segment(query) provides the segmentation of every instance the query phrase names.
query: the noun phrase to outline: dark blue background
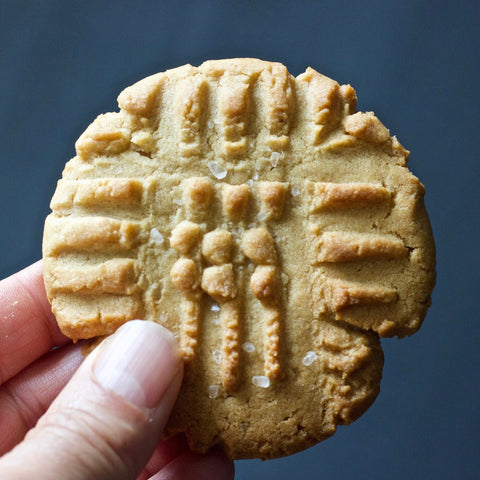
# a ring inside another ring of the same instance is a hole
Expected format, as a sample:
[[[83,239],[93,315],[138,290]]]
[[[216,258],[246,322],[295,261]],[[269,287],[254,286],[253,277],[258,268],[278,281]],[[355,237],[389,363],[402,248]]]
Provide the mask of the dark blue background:
[[[43,221],[48,212],[48,204],[65,162],[74,154],[74,141],[97,114],[117,109],[116,96],[124,87],[147,75],[189,62],[196,65],[207,59],[240,56],[251,56],[284,62],[295,76],[310,66],[342,83],[351,83],[357,91],[360,110],[373,110],[411,153],[410,167],[427,187],[426,201],[437,243],[438,278],[431,308],[422,330],[410,339],[383,341],[386,357],[382,392],[373,407],[351,427],[344,427],[331,439],[301,454],[274,461],[237,461],[237,479],[479,479],[480,429],[478,277],[479,263],[479,167],[480,3],[476,1],[439,2],[410,0],[358,2],[244,1],[153,2],[77,1],[4,1],[0,2],[0,246],[2,254],[0,273],[1,278],[40,258]]]

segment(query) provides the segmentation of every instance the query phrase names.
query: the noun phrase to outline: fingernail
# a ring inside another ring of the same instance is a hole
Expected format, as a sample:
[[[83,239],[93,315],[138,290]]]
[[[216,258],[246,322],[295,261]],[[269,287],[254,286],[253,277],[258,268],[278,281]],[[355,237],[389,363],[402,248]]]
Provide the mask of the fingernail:
[[[152,408],[157,406],[174,378],[179,374],[181,363],[180,355],[173,336],[169,331],[159,325],[152,322],[136,320],[127,323],[118,329],[116,333],[100,346],[101,350],[94,362],[93,373],[99,383],[105,388],[114,392],[133,404],[143,408]]]

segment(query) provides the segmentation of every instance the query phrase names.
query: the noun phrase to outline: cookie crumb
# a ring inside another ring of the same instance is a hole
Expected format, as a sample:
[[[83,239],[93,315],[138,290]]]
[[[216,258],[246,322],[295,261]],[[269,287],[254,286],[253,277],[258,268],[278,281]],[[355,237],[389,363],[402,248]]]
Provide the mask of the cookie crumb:
[[[174,227],[171,233],[170,240],[170,246],[182,254],[188,254],[197,244],[200,240],[201,232],[199,225],[195,223],[184,220]]]

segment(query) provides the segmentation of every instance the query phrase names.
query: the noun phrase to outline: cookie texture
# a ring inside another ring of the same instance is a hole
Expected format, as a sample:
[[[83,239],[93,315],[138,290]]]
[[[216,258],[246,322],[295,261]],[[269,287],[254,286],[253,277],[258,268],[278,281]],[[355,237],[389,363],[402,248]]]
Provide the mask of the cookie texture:
[[[201,453],[219,443],[231,458],[271,458],[295,453],[332,435],[338,425],[351,423],[371,405],[379,391],[383,360],[379,337],[408,336],[419,328],[429,305],[435,278],[433,238],[423,201],[424,187],[406,167],[408,153],[372,112],[356,112],[356,93],[350,85],[341,85],[310,68],[294,79],[283,65],[252,59],[210,60],[198,67],[188,65],[148,77],[124,90],[118,98],[120,112],[100,115],[76,141],[76,156],[67,163],[51,203],[52,213],[46,218],[43,247],[45,284],[52,307],[63,333],[75,340],[108,335],[126,321],[136,318],[153,320],[169,328],[178,338],[186,363],[185,381],[167,429],[170,434],[185,432],[192,449]]]

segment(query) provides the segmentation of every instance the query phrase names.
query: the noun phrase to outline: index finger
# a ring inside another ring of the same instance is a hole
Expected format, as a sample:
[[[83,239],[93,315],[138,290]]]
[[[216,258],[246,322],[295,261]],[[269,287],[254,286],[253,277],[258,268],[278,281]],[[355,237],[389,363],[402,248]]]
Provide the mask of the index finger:
[[[32,265],[0,282],[0,385],[12,377],[31,363],[54,347],[67,343],[70,340],[61,333],[53,315],[46,294],[43,279],[42,262],[40,261]]]

